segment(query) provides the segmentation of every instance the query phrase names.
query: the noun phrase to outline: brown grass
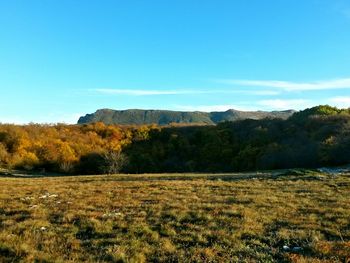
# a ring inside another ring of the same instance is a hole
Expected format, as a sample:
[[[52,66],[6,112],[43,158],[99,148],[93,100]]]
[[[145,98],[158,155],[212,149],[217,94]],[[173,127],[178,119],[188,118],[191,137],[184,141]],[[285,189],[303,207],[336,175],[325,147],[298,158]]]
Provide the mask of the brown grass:
[[[166,262],[346,262],[350,255],[350,175],[331,176],[319,174],[272,176],[268,174],[260,176],[244,175],[131,175],[36,178],[0,178],[0,262],[145,262],[149,261]],[[291,250],[284,250],[282,246],[288,246]],[[302,247],[297,251],[291,251],[295,247]]]

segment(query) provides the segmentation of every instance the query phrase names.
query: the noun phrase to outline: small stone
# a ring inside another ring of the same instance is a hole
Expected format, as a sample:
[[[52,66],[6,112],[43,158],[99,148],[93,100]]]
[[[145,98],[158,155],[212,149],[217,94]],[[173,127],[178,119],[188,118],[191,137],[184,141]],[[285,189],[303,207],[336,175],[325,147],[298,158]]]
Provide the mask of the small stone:
[[[293,247],[292,250],[294,252],[300,252],[304,249],[301,247]]]

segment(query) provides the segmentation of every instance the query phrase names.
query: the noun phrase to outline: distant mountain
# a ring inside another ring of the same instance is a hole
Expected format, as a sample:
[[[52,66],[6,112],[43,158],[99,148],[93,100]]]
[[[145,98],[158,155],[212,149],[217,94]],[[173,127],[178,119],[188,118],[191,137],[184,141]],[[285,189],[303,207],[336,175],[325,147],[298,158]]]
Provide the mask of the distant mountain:
[[[192,124],[213,125],[225,121],[235,121],[245,119],[253,119],[276,118],[286,119],[292,115],[295,111],[294,110],[278,111],[267,112],[263,111],[240,111],[231,109],[223,112],[201,112],[197,111],[193,112],[171,111],[167,110],[141,110],[137,109],[123,110],[99,109],[94,113],[79,117],[78,124],[101,122],[108,124],[138,125],[141,124],[151,124],[166,125],[174,123],[181,124]]]

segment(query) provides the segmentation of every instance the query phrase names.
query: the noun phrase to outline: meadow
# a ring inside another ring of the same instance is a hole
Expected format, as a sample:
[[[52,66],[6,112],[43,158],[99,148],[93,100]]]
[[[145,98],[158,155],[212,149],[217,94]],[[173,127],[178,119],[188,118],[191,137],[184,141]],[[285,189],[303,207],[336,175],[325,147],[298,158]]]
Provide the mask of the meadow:
[[[0,178],[0,262],[349,262],[350,251],[350,174],[329,175],[314,171],[301,173],[291,171],[276,173],[203,174],[176,174],[44,177],[31,178],[4,176]]]

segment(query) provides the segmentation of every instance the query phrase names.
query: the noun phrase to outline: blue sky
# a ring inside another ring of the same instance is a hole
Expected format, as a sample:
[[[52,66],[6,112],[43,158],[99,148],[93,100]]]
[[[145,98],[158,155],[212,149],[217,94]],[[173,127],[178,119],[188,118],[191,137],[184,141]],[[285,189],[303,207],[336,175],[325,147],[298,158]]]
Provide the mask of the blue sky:
[[[125,109],[133,108],[148,109],[197,110],[207,111],[233,108],[241,110],[268,110],[301,109],[321,104],[328,104],[340,107],[350,107],[350,0],[185,0],[168,1],[160,0],[100,1],[42,0],[0,0],[0,122],[20,123],[35,122],[60,122],[75,123],[80,116],[100,108]]]

